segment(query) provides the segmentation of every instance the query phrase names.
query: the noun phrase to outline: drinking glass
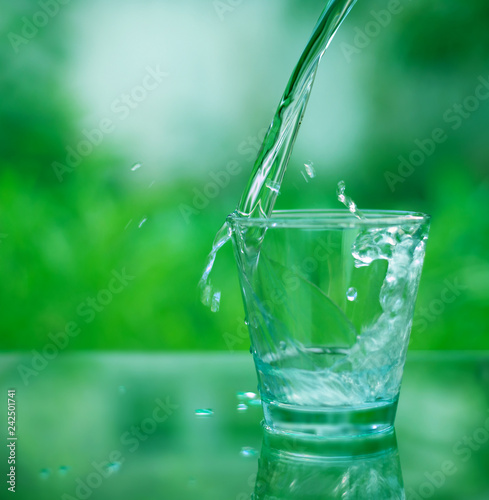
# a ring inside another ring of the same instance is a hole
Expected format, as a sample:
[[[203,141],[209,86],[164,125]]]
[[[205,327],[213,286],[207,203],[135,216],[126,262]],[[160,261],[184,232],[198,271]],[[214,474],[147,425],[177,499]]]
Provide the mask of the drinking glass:
[[[429,227],[429,216],[419,213],[387,211],[365,211],[361,220],[345,210],[307,211],[276,211],[268,218],[245,218],[236,213],[226,219],[231,230],[251,344],[266,425],[273,431],[327,436],[336,435],[357,435],[384,430],[393,427]]]

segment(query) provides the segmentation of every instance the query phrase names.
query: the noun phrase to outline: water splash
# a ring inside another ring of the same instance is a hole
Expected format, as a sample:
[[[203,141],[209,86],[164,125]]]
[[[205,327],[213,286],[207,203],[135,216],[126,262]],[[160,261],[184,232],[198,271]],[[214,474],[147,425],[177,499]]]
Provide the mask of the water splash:
[[[345,205],[352,214],[359,219],[365,219],[364,215],[357,207],[356,203],[350,197],[346,195],[346,185],[344,181],[339,181],[337,188],[337,192],[338,200]]]
[[[211,304],[211,311],[215,313],[219,311],[221,298],[221,293],[220,291],[216,291],[213,295],[212,297]]]
[[[417,220],[406,219],[403,223],[377,227],[366,224],[354,229],[354,238],[348,241],[355,268],[377,265],[383,279],[378,285],[378,297],[371,297],[379,307],[373,321],[363,324],[345,348],[306,347],[302,346],[295,353],[271,352],[262,357],[256,364],[263,387],[275,383],[277,370],[280,370],[281,396],[286,403],[308,406],[323,405],[338,405],[353,406],[367,403],[380,404],[394,401],[399,390],[411,327],[413,309],[422,267],[429,226]],[[346,293],[346,299],[351,302],[358,299],[358,291],[352,286]],[[274,324],[267,324],[267,335],[274,335]],[[288,333],[290,345],[294,343],[292,335]],[[262,264],[267,258],[262,251],[261,256]],[[328,302],[321,300],[321,311]],[[308,363],[315,368],[310,369]]]
[[[210,307],[212,312],[216,312],[219,310],[221,293],[219,290],[214,290],[213,286],[210,279],[210,275],[213,268],[218,251],[230,240],[232,235],[231,229],[226,222],[218,232],[215,238],[212,249],[208,256],[203,274],[198,285],[201,291],[201,300],[204,305]]]

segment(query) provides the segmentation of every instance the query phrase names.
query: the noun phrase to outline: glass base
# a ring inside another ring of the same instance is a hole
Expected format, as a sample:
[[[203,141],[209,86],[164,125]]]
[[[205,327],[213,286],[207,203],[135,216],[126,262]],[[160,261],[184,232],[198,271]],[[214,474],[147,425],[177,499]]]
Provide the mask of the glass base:
[[[397,408],[398,400],[354,407],[312,407],[263,401],[265,424],[271,431],[278,432],[329,437],[334,436],[358,436],[385,431],[393,427]]]

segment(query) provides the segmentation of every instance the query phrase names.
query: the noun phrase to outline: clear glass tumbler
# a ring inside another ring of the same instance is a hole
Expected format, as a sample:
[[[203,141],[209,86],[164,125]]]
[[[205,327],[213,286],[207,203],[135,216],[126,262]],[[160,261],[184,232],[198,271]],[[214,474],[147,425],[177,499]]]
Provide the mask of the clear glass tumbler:
[[[429,227],[429,216],[417,213],[382,211],[365,211],[361,220],[344,210],[331,211],[277,211],[269,218],[245,218],[233,213],[227,218],[233,241],[266,425],[276,431],[322,435],[356,435],[388,429],[393,426]]]

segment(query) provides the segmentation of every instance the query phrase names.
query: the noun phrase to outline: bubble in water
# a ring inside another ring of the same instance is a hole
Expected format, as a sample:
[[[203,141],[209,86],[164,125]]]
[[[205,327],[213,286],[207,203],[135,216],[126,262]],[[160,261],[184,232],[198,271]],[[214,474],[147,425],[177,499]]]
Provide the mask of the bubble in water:
[[[62,475],[66,475],[70,468],[69,466],[60,466],[58,470],[59,474]]]
[[[51,472],[50,469],[42,469],[40,472],[40,476],[42,479],[46,479],[50,476]]]
[[[280,183],[271,180],[266,183],[266,187],[272,191],[278,194],[279,194],[280,190]]]
[[[138,162],[139,163],[135,163],[131,169],[131,171],[135,171],[141,168],[142,166],[142,164]]]
[[[127,390],[125,386],[121,385],[120,387],[119,385],[118,392],[122,395],[126,394]]]
[[[281,341],[279,344],[280,348],[282,351],[286,351],[287,347],[287,343],[285,341]]]
[[[211,306],[211,311],[215,313],[216,312],[218,312],[220,307],[221,293],[220,291],[216,291],[213,295],[212,297]]]
[[[126,230],[132,222],[133,220],[132,218],[126,225],[124,228],[124,230]]]
[[[352,287],[350,288],[349,288],[346,295],[348,300],[348,301],[352,302],[356,300],[358,294],[356,288]]]
[[[144,217],[139,224],[138,228],[139,227],[140,228],[144,225],[147,220],[147,217]]]
[[[120,469],[122,464],[120,463],[122,462],[110,462],[106,467],[106,472],[107,470],[108,474],[112,474],[117,473]]]
[[[155,183],[157,181],[154,180],[149,184],[148,189],[152,187]]]
[[[256,399],[250,400],[248,404],[251,406],[261,406],[261,399],[257,398],[259,399]]]
[[[247,458],[252,458],[256,456],[257,456],[257,452],[254,448],[250,447],[243,447],[240,452],[240,455]]]
[[[241,404],[238,404],[237,409],[238,411],[243,412],[247,410],[248,408],[249,407],[245,404],[243,403],[239,403]]]
[[[211,409],[199,409],[195,410],[195,415],[198,417],[210,417],[214,415],[214,411]]]

